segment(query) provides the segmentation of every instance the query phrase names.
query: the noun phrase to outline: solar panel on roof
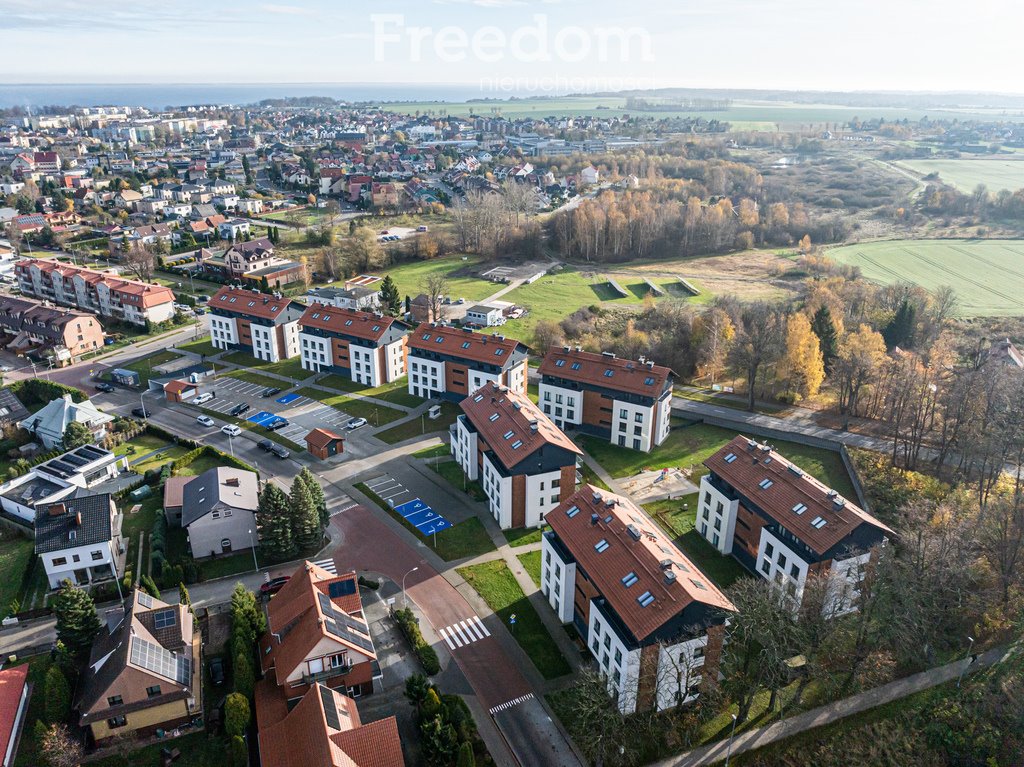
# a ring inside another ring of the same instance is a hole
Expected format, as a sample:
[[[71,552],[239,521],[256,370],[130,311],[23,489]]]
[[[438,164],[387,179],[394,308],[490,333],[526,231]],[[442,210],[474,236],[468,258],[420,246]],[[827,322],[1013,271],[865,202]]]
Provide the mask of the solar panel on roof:
[[[336,700],[332,691],[324,686],[320,686],[320,693],[327,723],[332,728],[336,730],[340,730],[340,719],[336,704]]]
[[[188,684],[191,677],[191,664],[192,660],[190,655],[173,653],[138,636],[133,636],[130,654],[130,662],[151,672],[183,685]]]
[[[356,590],[356,582],[350,579],[333,582],[329,585],[329,596],[332,598],[354,594]]]
[[[153,608],[153,602],[152,597],[148,594],[140,591],[137,595],[138,600],[140,604],[147,608]]]
[[[174,608],[160,611],[154,614],[154,628],[159,629],[175,626],[177,614]]]

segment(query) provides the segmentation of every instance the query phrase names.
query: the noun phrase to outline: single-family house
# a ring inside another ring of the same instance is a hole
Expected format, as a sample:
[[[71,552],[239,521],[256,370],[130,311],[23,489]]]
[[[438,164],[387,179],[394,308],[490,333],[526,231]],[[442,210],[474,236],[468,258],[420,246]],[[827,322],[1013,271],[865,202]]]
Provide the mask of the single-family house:
[[[66,427],[72,422],[81,423],[89,429],[96,441],[102,440],[106,435],[106,425],[112,422],[114,418],[95,407],[88,399],[77,403],[73,401],[70,393],[65,393],[19,423],[19,427],[31,433],[49,450],[61,446]]]
[[[187,530],[189,547],[194,557],[198,558],[226,554],[251,548],[258,542],[255,516],[258,500],[257,475],[253,472],[233,467],[216,467],[208,470],[186,482],[181,491],[180,521],[169,517],[169,521],[179,521],[181,526]]]
[[[50,588],[55,589],[66,579],[77,585],[85,585],[122,576],[125,546],[121,536],[122,517],[109,493],[91,495],[79,495],[36,508],[35,524],[35,552],[43,563]]]

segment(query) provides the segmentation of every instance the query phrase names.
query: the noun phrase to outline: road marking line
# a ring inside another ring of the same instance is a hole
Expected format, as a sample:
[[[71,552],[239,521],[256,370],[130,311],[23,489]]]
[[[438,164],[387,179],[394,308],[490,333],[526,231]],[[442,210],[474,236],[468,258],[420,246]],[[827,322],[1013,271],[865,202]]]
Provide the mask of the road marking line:
[[[480,631],[482,631],[485,636],[491,636],[490,633],[482,622],[479,616],[472,616],[476,623]]]
[[[472,641],[464,634],[461,628],[458,624],[453,624],[448,630],[454,630],[467,646]]]
[[[470,636],[474,637],[474,641],[476,641],[483,638],[483,636],[476,628],[471,619],[468,622],[464,620],[460,622]]]
[[[491,708],[489,711],[492,715],[505,710],[519,704],[526,702],[534,697],[532,692],[514,699],[497,705]]]
[[[449,628],[446,629],[448,634],[455,643],[457,647],[462,647],[463,643],[455,633]]]
[[[453,642],[446,634],[444,629],[439,631],[440,636],[445,640],[448,645],[450,650],[454,650],[455,646]]]

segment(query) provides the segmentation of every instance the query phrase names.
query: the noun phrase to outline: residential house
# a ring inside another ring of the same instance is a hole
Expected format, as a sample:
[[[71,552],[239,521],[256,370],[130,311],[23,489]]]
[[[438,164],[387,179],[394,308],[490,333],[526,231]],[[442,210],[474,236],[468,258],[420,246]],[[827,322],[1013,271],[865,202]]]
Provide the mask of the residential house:
[[[141,193],[130,189],[124,189],[117,193],[114,199],[115,204],[118,208],[135,210],[138,209],[138,205],[145,198]]]
[[[408,370],[409,374],[408,389],[410,394],[427,399],[438,397],[459,402],[488,382],[499,383],[518,393],[526,393],[528,347],[516,340],[496,334],[490,335],[423,322],[410,335],[407,342],[409,351]]]
[[[1015,345],[1008,338],[994,343],[988,348],[986,362],[990,362],[1019,369],[1024,369],[1024,357]]]
[[[468,323],[474,323],[483,327],[489,327],[504,324],[504,316],[501,308],[483,304],[477,304],[467,309],[464,321]]]
[[[267,605],[268,632],[259,640],[262,671],[280,690],[286,700],[292,701],[304,695],[317,684],[340,690],[353,699],[372,693],[377,657],[360,600],[357,575],[353,571],[336,576],[308,560],[296,570],[286,584]]]
[[[580,171],[579,178],[580,182],[585,185],[597,184],[600,179],[600,174],[598,170],[592,166],[589,166]]]
[[[234,241],[240,239],[250,233],[250,222],[244,219],[232,219],[220,223],[218,227],[218,231],[222,239]]]
[[[120,488],[118,480],[122,473],[128,470],[127,458],[115,456],[111,451],[87,444],[33,467],[26,472],[0,485],[0,507],[5,517],[25,527],[33,526],[39,509],[90,489],[96,492],[109,486],[118,485],[111,493]]]
[[[13,767],[28,710],[29,694],[28,672],[30,668],[29,663],[23,663],[0,670],[0,767]]]
[[[305,297],[312,302],[347,309],[366,311],[374,311],[380,309],[380,287],[353,285],[349,287],[341,288],[326,287],[310,288]]]
[[[254,472],[232,467],[215,467],[184,482],[175,482],[170,490],[165,487],[165,510],[169,523],[183,527],[188,531],[188,542],[192,555],[197,558],[226,554],[252,548],[257,538],[255,516],[258,500],[258,480]],[[181,501],[174,506],[176,492]]]
[[[395,207],[398,205],[399,197],[396,186],[392,183],[388,183],[372,182],[371,189],[371,199],[374,207]]]
[[[248,289],[224,286],[207,304],[211,312],[210,323],[212,345],[216,348],[242,350],[258,359],[275,362],[296,356],[299,352],[298,336],[300,319],[306,307],[293,300]]]
[[[112,273],[83,268],[48,259],[35,258],[21,260],[14,266],[22,294],[77,308],[115,321],[144,326],[168,321],[174,317],[174,295],[170,288],[160,285],[146,283],[117,276]]]
[[[99,320],[92,315],[67,309],[46,306],[37,301],[0,295],[0,346],[15,353],[49,359],[54,367],[58,367],[77,362],[81,356],[104,346],[104,332]]]
[[[72,422],[82,423],[91,433],[95,441],[100,442],[106,435],[106,425],[114,421],[113,417],[101,411],[88,399],[75,403],[70,393],[65,393],[19,423],[19,427],[30,433],[48,449],[53,449],[61,446],[66,428]]]
[[[119,577],[123,574],[125,546],[121,536],[122,517],[109,493],[81,495],[36,508],[35,524],[35,552],[43,563],[50,589],[56,589],[65,579],[82,586]]]
[[[488,382],[461,402],[462,413],[452,427],[451,452],[470,480],[478,480],[487,497],[489,511],[502,529],[540,526],[549,511],[575,492],[577,480],[577,458],[583,453],[526,395],[495,382]]]
[[[285,260],[274,255],[274,246],[269,239],[264,237],[245,242],[238,242],[230,246],[222,255],[227,277],[238,276],[272,266]]]
[[[263,679],[256,685],[255,700],[261,767],[404,767],[405,763],[396,718],[392,716],[366,724],[362,723],[354,699],[318,682],[290,709],[287,701],[270,679]]]
[[[264,209],[263,201],[260,199],[254,199],[242,198],[237,200],[235,208],[238,213],[249,215],[255,215],[263,213]]]
[[[800,605],[809,578],[828,578],[829,595],[824,609],[830,614],[841,614],[855,609],[860,585],[878,548],[884,545],[892,531],[878,520],[780,455],[768,445],[738,435],[703,463],[710,470],[701,480],[696,529],[720,554],[732,556],[750,572],[773,583],[793,610]]]
[[[657,365],[642,357],[636,361],[620,358],[609,352],[599,354],[566,346],[551,348],[538,369],[541,376],[538,392],[542,409],[562,428],[574,427],[585,433],[601,437],[618,446],[648,452],[665,441],[670,433],[671,407],[674,373],[669,368]]]
[[[588,648],[620,711],[625,714],[654,709],[660,711],[695,700],[701,690],[717,686],[727,618],[735,609],[731,602],[638,505],[624,497],[586,485],[545,516],[551,530],[542,536],[541,590],[562,624],[572,624]]]
[[[91,741],[101,746],[122,735],[147,737],[202,719],[202,683],[201,634],[188,605],[166,603],[136,589],[126,611],[119,608],[107,612],[105,624],[93,644],[88,664],[79,680],[74,707],[79,716],[79,725],[88,729]]]
[[[315,302],[306,309],[299,321],[299,342],[303,370],[337,373],[359,383],[374,387],[397,380],[406,373],[406,342],[409,326],[395,319],[381,314],[326,306]]]

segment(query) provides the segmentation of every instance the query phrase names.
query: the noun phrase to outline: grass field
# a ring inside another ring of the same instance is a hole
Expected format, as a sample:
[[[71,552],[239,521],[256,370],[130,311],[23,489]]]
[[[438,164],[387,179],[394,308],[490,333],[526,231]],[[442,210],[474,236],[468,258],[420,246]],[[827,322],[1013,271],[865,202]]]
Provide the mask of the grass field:
[[[387,424],[402,417],[404,413],[395,409],[362,400],[350,398],[343,395],[335,395],[309,387],[304,387],[299,389],[294,393],[319,401],[336,408],[355,418],[366,418],[371,426],[377,426]]]
[[[187,351],[203,355],[209,356],[217,354],[223,351],[214,347],[208,336],[204,336],[199,339],[184,344],[180,344],[176,347],[182,351]]]
[[[245,370],[236,370],[226,374],[226,377],[234,378],[238,379],[268,388],[286,388],[286,383],[278,379]]]
[[[298,381],[302,381],[314,375],[312,372],[303,369],[301,365],[301,359],[297,357],[272,363],[258,359],[242,351],[236,351],[221,357],[221,360],[246,368],[274,374]]]
[[[34,542],[12,533],[0,538],[0,572],[4,573],[3,581],[0,585],[0,615],[6,616],[11,603],[18,595],[22,585],[22,581],[34,555]]]
[[[991,193],[1004,189],[1015,191],[1024,187],[1024,156],[1016,155],[1011,157],[967,157],[960,159],[929,159],[900,161],[895,164],[924,175],[938,173],[943,182],[956,187],[966,193],[971,193],[978,184],[984,184]]]
[[[540,589],[542,569],[541,552],[538,550],[517,555],[518,559],[537,587]]]
[[[860,267],[865,277],[879,283],[912,282],[930,290],[943,285],[950,285],[955,289],[959,301],[958,314],[964,317],[995,316],[1015,316],[1024,314],[1024,240],[919,240],[915,241],[885,241],[846,246],[829,250],[827,255],[837,261]]]
[[[441,415],[436,419],[423,417],[406,421],[374,435],[377,438],[389,444],[394,444],[430,433],[447,430],[461,412],[459,406],[451,402],[442,402],[441,407]]]
[[[355,393],[412,408],[422,404],[423,400],[408,393],[406,377],[370,389],[362,384],[357,383],[346,377],[335,374],[329,374],[318,380],[316,384],[344,392]]]
[[[438,273],[447,274],[449,283],[449,294],[454,298],[464,298],[468,301],[476,301],[486,297],[499,290],[501,286],[475,276],[477,266],[480,262],[479,257],[469,256],[465,262],[458,255],[426,261],[417,261],[394,265],[382,273],[391,275],[403,300],[407,296],[414,298],[421,293],[428,276]]]
[[[502,559],[468,567],[458,568],[459,572],[509,628],[513,636],[531,659],[539,672],[547,679],[553,679],[571,672],[569,665],[554,642],[533,606],[520,587],[514,575]],[[514,613],[516,617],[516,624],[510,627],[509,620]]]

